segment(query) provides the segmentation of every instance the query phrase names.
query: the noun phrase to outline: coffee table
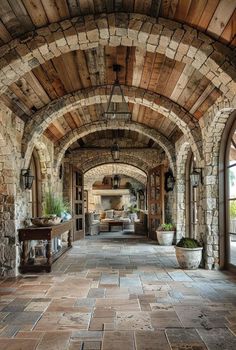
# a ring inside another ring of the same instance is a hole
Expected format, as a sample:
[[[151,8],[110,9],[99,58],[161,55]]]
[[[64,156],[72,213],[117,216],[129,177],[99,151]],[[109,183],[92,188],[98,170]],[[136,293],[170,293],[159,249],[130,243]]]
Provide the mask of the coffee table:
[[[118,220],[111,220],[113,221],[108,221],[109,229],[109,231],[111,231],[111,227],[114,226],[121,226],[123,231],[124,227],[124,221]]]

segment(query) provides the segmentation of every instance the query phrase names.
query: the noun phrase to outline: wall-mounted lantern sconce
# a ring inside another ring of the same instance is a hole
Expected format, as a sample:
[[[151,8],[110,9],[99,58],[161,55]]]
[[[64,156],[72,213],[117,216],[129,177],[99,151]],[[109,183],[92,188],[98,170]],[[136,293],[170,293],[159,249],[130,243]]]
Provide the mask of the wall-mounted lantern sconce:
[[[121,180],[120,176],[116,174],[115,176],[114,174],[113,181],[113,189],[119,189],[120,187],[120,180]]]
[[[198,187],[201,182],[201,184],[203,183],[202,178],[202,168],[193,168],[193,170],[191,174],[190,173],[190,177],[191,185],[194,187]]]
[[[169,169],[165,174],[165,185],[164,183],[165,190],[166,192],[173,191],[175,183],[175,179],[173,175],[173,173],[171,169]]]
[[[22,169],[21,172],[21,177],[22,185],[24,189],[31,189],[32,187],[33,182],[34,178],[34,177],[31,173],[30,169]]]
[[[120,151],[119,146],[116,141],[111,147],[111,153],[113,161],[115,161],[119,160],[120,155]]]
[[[63,178],[64,172],[63,165],[61,164],[59,168],[59,179],[61,180]]]
[[[139,196],[139,198],[142,202],[145,198],[145,195],[142,189],[141,188],[138,192]]]

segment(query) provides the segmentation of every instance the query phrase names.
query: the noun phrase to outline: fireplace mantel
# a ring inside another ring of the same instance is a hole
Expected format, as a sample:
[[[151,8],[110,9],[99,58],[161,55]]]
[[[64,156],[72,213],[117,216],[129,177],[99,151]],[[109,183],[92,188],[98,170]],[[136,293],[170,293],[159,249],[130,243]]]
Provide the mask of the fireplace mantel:
[[[129,195],[130,193],[129,189],[101,189],[97,189],[92,191],[93,195],[108,196],[116,196]]]

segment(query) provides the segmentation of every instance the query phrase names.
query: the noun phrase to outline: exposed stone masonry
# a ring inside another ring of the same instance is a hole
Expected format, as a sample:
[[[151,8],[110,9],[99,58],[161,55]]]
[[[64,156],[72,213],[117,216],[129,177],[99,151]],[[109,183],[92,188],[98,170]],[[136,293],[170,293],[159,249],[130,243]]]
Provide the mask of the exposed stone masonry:
[[[141,47],[150,52],[156,52],[164,54],[168,57],[191,65],[197,69],[217,87],[221,90],[228,99],[235,102],[236,82],[235,84],[236,73],[235,69],[231,64],[234,60],[235,53],[230,49],[202,33],[186,25],[162,18],[154,18],[138,14],[113,13],[109,14],[91,15],[71,19],[51,24],[47,27],[37,29],[35,32],[31,32],[21,38],[15,39],[1,47],[0,52],[1,57],[0,91],[4,92],[8,86],[27,72],[48,60],[70,51],[79,49],[84,50],[102,45],[118,46],[120,45]]]

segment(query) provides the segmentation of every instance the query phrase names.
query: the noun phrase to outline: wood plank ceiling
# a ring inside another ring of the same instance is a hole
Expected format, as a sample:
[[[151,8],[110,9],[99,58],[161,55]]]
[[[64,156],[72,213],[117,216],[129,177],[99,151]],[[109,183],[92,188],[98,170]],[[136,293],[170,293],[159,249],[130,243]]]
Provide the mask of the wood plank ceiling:
[[[121,47],[99,47],[91,50],[70,52],[57,57],[34,69],[12,85],[0,98],[16,114],[26,120],[35,112],[57,98],[74,91],[84,88],[113,83],[115,78],[111,64],[118,63],[122,65],[122,70],[119,76],[121,84],[138,87],[158,93],[175,102],[199,119],[217,99],[222,94],[211,82],[192,67],[168,58],[161,54],[147,53],[139,48]],[[18,36],[33,29],[70,17],[92,13],[111,12],[117,11],[142,13],[153,16],[160,16],[191,25],[224,43],[232,47],[236,46],[235,32],[236,14],[236,5],[234,0],[145,0],[79,0],[1,0],[0,13],[0,46]],[[99,120],[106,106],[102,105],[96,105],[77,109],[62,116],[45,130],[45,135],[55,142],[71,130],[91,121]],[[157,130],[174,142],[181,136],[181,132],[177,126],[166,117],[144,106],[130,104],[134,121],[148,125]],[[98,137],[106,138],[105,134]],[[128,135],[133,139],[135,135]]]
[[[114,140],[118,140],[119,146],[121,148],[152,148],[160,150],[160,146],[146,136],[137,132],[129,130],[122,130],[108,130],[98,131],[90,134],[78,140],[69,147],[68,152],[72,152],[82,148],[110,148],[114,141]]]
[[[4,43],[26,32],[66,18],[94,13],[111,12],[132,12],[144,14],[155,17],[159,16],[188,24],[229,45],[236,46],[235,29],[236,12],[234,0],[135,0],[1,0],[0,13],[0,44]]]

